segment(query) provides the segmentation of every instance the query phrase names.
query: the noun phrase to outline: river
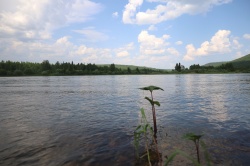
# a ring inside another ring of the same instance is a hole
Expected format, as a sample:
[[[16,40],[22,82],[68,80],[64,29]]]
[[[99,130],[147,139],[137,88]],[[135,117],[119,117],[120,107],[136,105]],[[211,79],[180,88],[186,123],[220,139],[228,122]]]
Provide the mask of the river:
[[[160,86],[165,91],[154,91],[154,98],[161,103],[161,107],[156,107],[159,145],[162,153],[168,155],[176,149],[181,149],[193,155],[193,144],[182,139],[182,135],[188,132],[203,133],[202,139],[206,144],[214,165],[250,165],[250,74],[188,74],[186,75],[137,75],[107,76],[67,76],[45,77],[0,77],[0,165],[12,165],[16,166],[23,165],[45,166],[68,165],[135,165],[135,156],[133,144],[133,132],[140,121],[140,107],[145,108],[148,120],[152,122],[151,107],[144,97],[150,96],[150,92],[139,90],[138,88],[150,85]]]

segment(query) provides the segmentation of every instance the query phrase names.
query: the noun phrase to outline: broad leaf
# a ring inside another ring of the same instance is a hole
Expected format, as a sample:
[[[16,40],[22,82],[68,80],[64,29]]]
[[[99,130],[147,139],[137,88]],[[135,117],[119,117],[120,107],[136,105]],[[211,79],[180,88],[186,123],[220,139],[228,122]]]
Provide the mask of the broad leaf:
[[[158,101],[154,101],[147,97],[144,98],[150,102],[152,106],[155,104],[158,106],[160,106],[160,103]]]
[[[200,139],[203,135],[196,135],[193,133],[188,133],[184,135],[183,138],[189,140],[195,141]]]
[[[160,90],[165,91],[161,88],[156,86],[149,86],[147,87],[140,88],[138,89],[145,90],[149,90],[151,92],[154,90]]]

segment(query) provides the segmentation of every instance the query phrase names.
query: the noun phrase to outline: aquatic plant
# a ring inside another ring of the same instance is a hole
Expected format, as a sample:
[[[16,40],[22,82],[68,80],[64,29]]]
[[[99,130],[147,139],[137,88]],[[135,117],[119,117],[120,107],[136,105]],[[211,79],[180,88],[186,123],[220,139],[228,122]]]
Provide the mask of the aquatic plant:
[[[193,133],[187,133],[182,137],[185,139],[193,141],[195,145],[196,149],[198,163],[200,163],[200,157],[199,148],[199,144],[200,138],[204,135],[196,135]]]
[[[161,155],[159,152],[156,137],[157,130],[156,115],[155,105],[160,106],[160,102],[154,100],[153,93],[154,90],[160,90],[165,91],[161,88],[156,86],[147,86],[149,87],[138,88],[142,90],[146,90],[150,91],[151,97],[152,98],[146,97],[144,98],[151,104],[152,108],[153,121],[154,127],[154,131],[153,129],[148,122],[143,108],[140,109],[141,115],[141,124],[137,126],[137,127],[134,132],[134,143],[136,151],[137,158],[140,159],[146,156],[147,156],[147,160],[149,165],[151,166],[152,165],[151,161],[153,160],[152,158],[153,154],[157,154],[157,161],[159,165],[162,165],[162,160]],[[205,143],[199,139],[204,135],[196,135],[193,133],[188,133],[183,136],[184,140],[185,139],[193,141],[195,144],[197,155],[197,160],[196,160],[192,157],[183,151],[179,150],[174,151],[166,160],[164,165],[167,166],[177,155],[181,155],[188,159],[189,160],[196,166],[201,166],[200,159],[200,155],[199,144],[203,148],[207,166],[210,166],[210,158],[208,152],[207,152]],[[139,150],[140,141],[142,136],[144,136],[146,153],[142,154],[144,155],[139,156]],[[152,136],[152,140],[155,146],[155,151],[150,147],[149,146],[149,141],[148,136],[149,132]]]
[[[144,158],[146,154],[147,156],[147,160],[149,165],[151,166],[151,161],[153,160],[151,157],[154,153],[155,155],[153,156],[158,156],[153,159],[161,162],[161,158],[160,154],[158,150],[158,147],[156,139],[153,135],[153,129],[148,122],[146,116],[145,112],[143,108],[140,109],[141,115],[141,124],[137,126],[137,127],[134,132],[134,144],[136,151],[136,155],[138,159]],[[144,137],[146,153],[140,156],[139,155],[139,150],[140,140],[142,136]],[[155,152],[152,147],[149,147],[149,142],[148,135],[151,135],[153,140],[153,144],[155,145]],[[155,159],[156,158],[158,159]]]
[[[178,149],[171,154],[165,162],[164,166],[166,166],[173,161],[174,158],[178,155],[180,155],[186,158],[192,162],[195,166],[202,166],[200,160],[200,156],[199,145],[201,145],[202,149],[203,149],[206,163],[207,166],[211,166],[211,161],[210,156],[207,150],[205,143],[201,140],[199,139],[204,135],[196,135],[193,133],[187,133],[182,137],[185,139],[193,141],[195,144],[197,155],[197,160],[196,160],[192,157],[183,151],[179,150]]]
[[[134,133],[134,143],[136,150],[137,158],[140,158],[138,150],[139,148],[139,142],[142,134],[144,136],[145,142],[146,153],[147,155],[149,165],[151,166],[150,157],[149,146],[147,134],[148,132],[148,128],[150,132],[153,132],[153,130],[149,123],[148,124],[144,109],[142,107],[140,110],[142,116],[141,121],[141,125],[138,125]],[[144,156],[143,154],[142,158]]]
[[[147,97],[144,98],[149,101],[152,107],[153,122],[154,126],[154,134],[156,137],[157,130],[156,115],[155,106],[153,105],[157,104],[155,105],[160,106],[160,103],[158,101],[154,101],[153,95],[153,91],[156,90],[160,90],[165,91],[161,88],[156,86],[147,86],[149,87],[138,88],[142,90],[146,90],[150,91],[151,95],[151,99]]]

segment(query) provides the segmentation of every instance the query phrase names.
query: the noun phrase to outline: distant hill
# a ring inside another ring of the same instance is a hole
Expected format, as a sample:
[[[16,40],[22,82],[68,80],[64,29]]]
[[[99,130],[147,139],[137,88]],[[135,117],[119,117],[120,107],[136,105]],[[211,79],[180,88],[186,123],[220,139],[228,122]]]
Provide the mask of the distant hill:
[[[246,55],[240,58],[236,59],[230,62],[246,61],[250,61],[250,54],[249,54],[247,55]]]
[[[221,65],[224,64],[229,63],[233,63],[231,64],[235,67],[233,68],[240,69],[250,69],[250,54],[246,55],[242,57],[231,61],[223,62],[215,62],[206,64],[203,66],[212,66],[216,67]]]
[[[202,66],[212,66],[216,67],[226,63],[228,63],[228,61],[224,61],[226,62],[214,62],[208,63]]]
[[[155,71],[160,71],[158,70],[163,71],[170,71],[170,68],[169,70],[167,69],[160,69],[154,68],[143,66],[128,65],[115,64],[115,67],[122,70],[127,70],[129,68],[132,70],[136,70],[137,67],[139,70],[143,69],[147,69]],[[110,66],[110,64],[99,64],[96,66]]]

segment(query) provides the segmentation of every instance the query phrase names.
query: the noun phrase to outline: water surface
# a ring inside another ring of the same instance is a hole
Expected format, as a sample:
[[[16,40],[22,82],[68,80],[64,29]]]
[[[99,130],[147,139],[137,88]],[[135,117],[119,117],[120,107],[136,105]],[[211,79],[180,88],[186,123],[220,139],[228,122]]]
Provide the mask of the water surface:
[[[144,100],[144,96],[150,96],[149,92],[138,90],[139,87],[154,85],[162,87],[165,91],[158,91],[154,93],[155,99],[161,102],[161,107],[157,108],[158,139],[160,148],[164,155],[168,155],[177,148],[188,152],[193,155],[193,144],[186,141],[181,138],[183,134],[189,132],[204,133],[204,140],[212,157],[213,165],[250,165],[250,74],[234,74],[226,75],[220,74],[212,75],[208,74],[200,75],[193,75],[154,75],[126,76],[85,76],[63,77],[0,77],[0,165],[100,165],[134,165],[133,131],[140,121],[139,109],[143,107],[147,110],[148,120],[152,119],[149,104]]]

